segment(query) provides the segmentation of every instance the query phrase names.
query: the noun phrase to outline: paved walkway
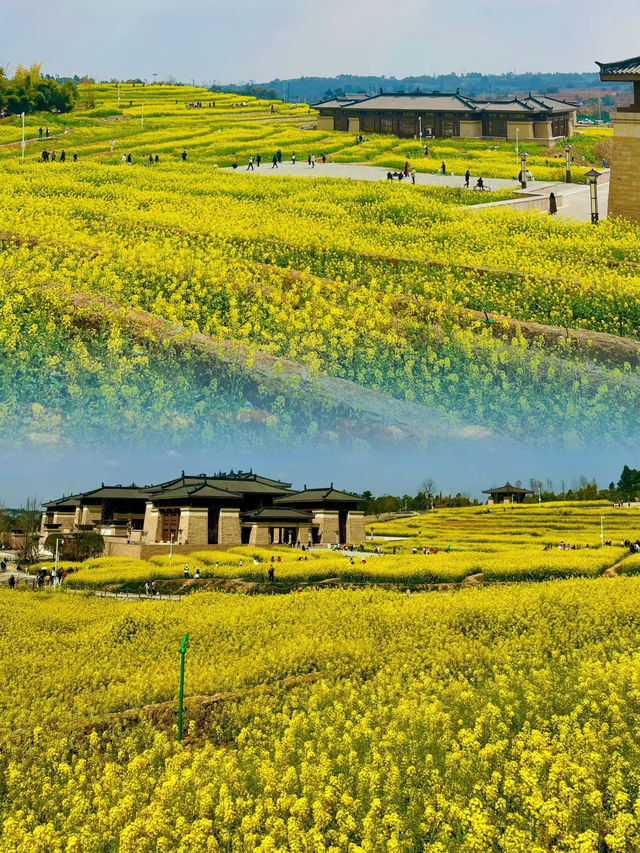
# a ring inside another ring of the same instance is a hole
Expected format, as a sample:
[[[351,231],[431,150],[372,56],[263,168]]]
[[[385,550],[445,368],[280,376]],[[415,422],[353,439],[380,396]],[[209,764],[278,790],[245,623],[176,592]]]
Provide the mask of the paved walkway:
[[[253,174],[258,175],[275,177],[288,176],[305,177],[314,179],[326,177],[365,181],[376,181],[387,180],[387,173],[395,169],[358,163],[329,163],[323,164],[317,160],[315,168],[310,167],[306,160],[298,161],[295,166],[288,160],[281,163],[277,169],[272,168],[272,162],[263,160],[262,165],[255,168]],[[464,186],[464,176],[417,173],[415,184],[425,186],[438,186],[460,188]],[[520,186],[519,182],[511,179],[494,179],[485,178],[485,184],[493,189],[516,189]],[[244,162],[235,170],[231,167],[225,167],[222,171],[235,171],[239,174],[245,174],[248,166]],[[411,178],[405,178],[402,183],[411,186]],[[472,177],[472,186],[476,179]]]
[[[316,167],[311,167],[306,160],[299,161],[294,165],[288,160],[281,163],[277,169],[272,168],[271,162],[265,161],[251,173],[243,163],[235,170],[228,166],[222,171],[234,171],[240,174],[251,174],[270,177],[293,176],[315,179],[322,178],[338,178],[361,181],[386,181],[389,168],[360,163],[323,163],[316,161]],[[558,219],[590,222],[590,199],[588,186],[584,184],[567,184],[563,182],[542,182],[530,181],[525,192],[547,199],[551,192],[562,199],[562,205],[558,209],[557,215]],[[464,176],[417,173],[415,185],[460,188],[464,187]],[[601,219],[606,218],[608,205],[609,171],[604,170],[598,185],[599,214]],[[515,191],[520,189],[520,181],[487,177],[484,184],[493,190],[509,189]],[[501,206],[519,209],[517,202],[505,201],[469,206],[477,212],[489,206]],[[412,181],[408,178],[403,180],[404,185],[410,186]],[[471,180],[472,188],[478,176],[473,176]]]

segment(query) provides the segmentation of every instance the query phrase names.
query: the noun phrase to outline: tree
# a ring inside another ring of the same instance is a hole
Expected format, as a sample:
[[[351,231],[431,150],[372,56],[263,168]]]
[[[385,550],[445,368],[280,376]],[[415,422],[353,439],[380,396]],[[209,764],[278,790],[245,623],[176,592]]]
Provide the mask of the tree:
[[[625,499],[631,500],[640,495],[640,470],[633,469],[625,465],[618,482],[617,487]]]
[[[420,491],[424,493],[428,498],[432,498],[436,491],[437,485],[433,477],[426,477],[422,482],[420,486]]]
[[[20,553],[20,558],[23,562],[30,563],[37,558],[39,549],[38,544],[38,535],[40,527],[41,513],[39,502],[37,498],[33,497],[27,499],[24,506],[20,510],[14,526],[16,530],[20,531],[24,536],[24,543]]]
[[[79,537],[78,544],[78,559],[87,559],[93,557],[101,556],[104,551],[104,539],[102,535],[95,532],[86,532]]]
[[[6,546],[9,542],[9,537],[14,521],[12,516],[1,503],[0,506],[0,546]]]

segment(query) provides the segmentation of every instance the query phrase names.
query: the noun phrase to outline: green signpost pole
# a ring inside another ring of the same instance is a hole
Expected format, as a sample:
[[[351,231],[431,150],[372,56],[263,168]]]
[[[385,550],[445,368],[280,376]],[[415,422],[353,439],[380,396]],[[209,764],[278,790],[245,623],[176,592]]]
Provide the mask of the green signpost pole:
[[[181,662],[180,663],[179,705],[178,712],[178,733],[177,740],[182,742],[183,726],[183,710],[184,688],[184,680],[185,658],[189,634],[185,634],[183,637],[180,649]]]

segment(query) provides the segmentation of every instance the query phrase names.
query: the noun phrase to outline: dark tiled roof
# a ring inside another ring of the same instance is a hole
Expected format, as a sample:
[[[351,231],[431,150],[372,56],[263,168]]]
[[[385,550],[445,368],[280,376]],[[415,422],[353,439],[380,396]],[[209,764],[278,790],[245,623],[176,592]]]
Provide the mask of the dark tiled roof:
[[[434,93],[430,94],[418,93],[409,94],[399,93],[383,93],[345,106],[346,111],[362,111],[367,110],[384,111],[389,110],[396,111],[400,110],[415,111],[447,111],[468,112],[477,110],[471,100],[462,98],[459,94],[446,94]]]
[[[75,494],[77,495],[64,496],[60,498],[50,501],[42,503],[42,506],[47,507],[66,506],[64,505],[76,506],[80,506],[80,500],[83,495],[81,494]]]
[[[565,112],[576,108],[572,104],[545,96],[532,96],[499,101],[487,101],[462,96],[458,93],[434,93],[384,93],[352,101],[335,99],[313,105],[319,109],[343,109],[347,112],[374,111],[439,112],[459,112],[479,114],[483,112],[501,113],[528,112]]]
[[[182,485],[179,483],[174,486],[156,492],[151,497],[152,501],[167,500],[180,500],[194,498],[215,498],[233,502],[241,500],[241,495],[222,489],[217,488],[208,483],[200,482],[196,484],[186,484]]]
[[[262,508],[242,514],[242,518],[249,521],[275,521],[310,522],[312,519],[312,513],[299,510],[289,507],[262,507]]]
[[[274,503],[278,504],[289,503],[298,503],[303,504],[327,502],[356,502],[361,499],[357,496],[353,495],[337,490],[331,486],[327,488],[306,489],[299,492],[275,499]]]
[[[271,494],[269,495],[284,494],[290,490],[291,484],[256,475],[251,472],[232,472],[228,474],[220,472],[213,475],[187,475],[183,473],[180,477],[151,487],[151,492],[156,495],[167,489],[185,486],[190,486],[194,487],[205,484],[223,491],[229,494],[258,493]]]
[[[148,499],[150,493],[148,488],[144,488],[132,486],[127,487],[117,486],[104,486],[81,494],[84,504],[93,499],[104,500],[117,498],[128,499],[139,499],[144,500]]]
[[[514,486],[507,482],[504,486],[492,488],[487,490],[483,490],[482,494],[509,493],[514,493],[533,494],[532,490],[529,490]]]
[[[604,81],[629,81],[640,80],[640,56],[636,56],[628,59],[607,63],[595,62],[600,68],[600,78]]]

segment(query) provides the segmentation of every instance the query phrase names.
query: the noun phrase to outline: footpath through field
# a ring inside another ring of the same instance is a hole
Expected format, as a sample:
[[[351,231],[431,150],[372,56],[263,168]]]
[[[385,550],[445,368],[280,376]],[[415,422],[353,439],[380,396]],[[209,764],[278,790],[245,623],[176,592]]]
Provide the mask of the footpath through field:
[[[235,169],[226,166],[222,171],[226,171],[272,177],[334,178],[370,182],[387,181],[387,173],[395,170],[388,167],[374,166],[363,163],[324,163],[316,159],[315,167],[310,166],[306,160],[293,163],[288,159],[273,169],[271,162],[265,161],[251,173],[245,164],[241,164]],[[586,222],[590,221],[590,208],[589,187],[585,184],[569,184],[562,182],[542,182],[530,181],[526,191],[522,191],[522,197],[514,200],[471,205],[467,208],[476,212],[491,207],[500,207],[518,209],[526,206],[534,195],[548,201],[550,193],[554,193],[559,202],[557,215],[560,219]],[[464,187],[464,175],[417,173],[415,180],[416,186],[436,186],[460,189]],[[608,205],[609,171],[604,169],[598,188],[599,218],[606,218]],[[484,177],[485,186],[495,191],[509,189],[517,193],[521,190],[520,181],[510,179]],[[411,178],[405,178],[402,182],[404,186],[412,187]],[[469,186],[473,187],[479,176],[473,175]]]

